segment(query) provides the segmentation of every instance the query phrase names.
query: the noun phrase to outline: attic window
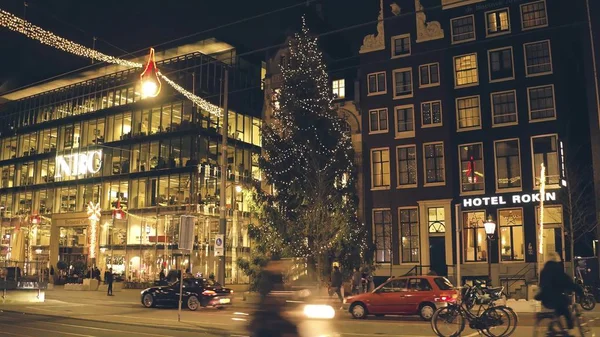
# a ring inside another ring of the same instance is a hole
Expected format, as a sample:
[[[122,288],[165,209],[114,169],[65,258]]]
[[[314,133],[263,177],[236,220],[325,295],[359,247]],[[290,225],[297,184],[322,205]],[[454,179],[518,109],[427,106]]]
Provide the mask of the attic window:
[[[341,99],[345,98],[345,80],[343,79],[337,79],[339,80],[334,80],[332,83],[332,88],[334,99]]]

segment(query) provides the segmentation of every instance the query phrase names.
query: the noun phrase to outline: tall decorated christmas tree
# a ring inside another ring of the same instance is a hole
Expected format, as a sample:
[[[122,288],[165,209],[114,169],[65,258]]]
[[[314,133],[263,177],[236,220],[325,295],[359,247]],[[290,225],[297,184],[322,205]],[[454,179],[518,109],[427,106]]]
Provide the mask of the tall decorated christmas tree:
[[[251,232],[256,242],[257,252],[265,255],[284,257],[305,257],[318,276],[327,276],[333,261],[338,261],[346,272],[370,260],[367,229],[359,223],[357,216],[356,168],[353,160],[354,156],[350,135],[343,126],[345,122],[339,117],[332,105],[332,94],[328,75],[316,38],[311,36],[303,18],[303,27],[289,42],[289,63],[282,66],[283,83],[278,98],[278,104],[269,123],[265,123],[262,130],[264,155],[260,162],[264,178],[272,190],[267,193],[257,190],[256,199],[262,225],[254,227]]]

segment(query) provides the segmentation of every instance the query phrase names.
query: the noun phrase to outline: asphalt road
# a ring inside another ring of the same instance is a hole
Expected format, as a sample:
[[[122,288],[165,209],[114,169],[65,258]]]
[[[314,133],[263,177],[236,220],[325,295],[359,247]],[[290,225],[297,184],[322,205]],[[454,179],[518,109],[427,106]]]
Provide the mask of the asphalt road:
[[[246,302],[236,301],[233,306],[224,310],[208,309],[200,309],[194,312],[183,310],[179,322],[177,310],[172,308],[161,308],[147,309],[141,306],[139,299],[139,291],[116,293],[114,297],[108,297],[104,294],[92,292],[60,292],[48,292],[46,303],[35,304],[0,304],[0,337],[5,336],[129,336],[133,337],[152,336],[243,336],[248,335],[246,327],[255,308]],[[397,336],[418,337],[434,336],[429,323],[421,320],[417,317],[370,317],[365,320],[354,320],[346,313],[338,310],[336,319],[326,321],[304,320],[296,320],[304,337],[364,337],[368,336],[385,337]],[[519,314],[519,325],[513,337],[530,337],[533,333],[533,314]],[[590,319],[600,319],[600,310],[586,313]],[[467,328],[462,335],[468,337],[478,336],[477,332]],[[600,328],[593,328],[596,334],[600,335]],[[592,325],[600,326],[600,321],[593,321]]]

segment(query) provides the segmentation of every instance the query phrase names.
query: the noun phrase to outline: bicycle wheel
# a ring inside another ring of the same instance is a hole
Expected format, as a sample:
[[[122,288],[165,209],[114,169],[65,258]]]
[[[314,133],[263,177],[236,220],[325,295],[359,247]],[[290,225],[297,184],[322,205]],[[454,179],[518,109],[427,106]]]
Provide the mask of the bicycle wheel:
[[[511,329],[511,314],[505,309],[501,307],[492,307],[485,310],[481,316],[482,320],[486,327],[481,331],[487,336],[492,337],[502,337],[506,336]]]
[[[504,336],[507,337],[513,334],[517,327],[518,323],[518,317],[516,313],[512,308],[505,306],[499,306],[508,312],[510,316],[510,324],[511,328],[509,330]]]
[[[580,303],[581,306],[584,310],[589,311],[593,310],[596,305],[596,302],[594,297],[590,294],[587,294],[581,298]]]
[[[451,306],[439,308],[434,313],[431,320],[431,325],[434,333],[440,337],[455,337],[460,336],[465,327],[465,318],[459,308],[452,304]]]
[[[575,306],[573,310],[573,318],[575,327],[578,329],[582,337],[595,337],[595,334],[592,328],[590,320],[588,320],[586,316],[581,313],[580,313],[579,309]]]

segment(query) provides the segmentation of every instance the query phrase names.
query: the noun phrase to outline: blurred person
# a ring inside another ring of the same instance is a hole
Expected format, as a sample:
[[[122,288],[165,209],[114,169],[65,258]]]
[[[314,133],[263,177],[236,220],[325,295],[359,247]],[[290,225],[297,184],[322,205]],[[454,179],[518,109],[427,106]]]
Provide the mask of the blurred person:
[[[284,290],[283,276],[284,272],[283,264],[279,261],[270,261],[259,274],[258,291],[260,295],[260,301],[258,310],[253,314],[253,318],[248,326],[252,337],[299,337],[298,330],[295,324],[281,315],[284,310],[285,299],[274,296],[273,291],[280,291]]]
[[[359,267],[356,267],[352,279],[352,294],[355,295],[360,294],[362,291],[362,274]]]
[[[338,266],[335,266],[331,278],[331,285],[333,294],[337,294],[340,301],[341,302],[343,302],[342,288],[343,282],[343,277]]]
[[[552,252],[547,255],[547,260],[540,274],[540,291],[535,297],[536,300],[540,300],[543,306],[549,309],[553,309],[558,317],[564,316],[566,321],[569,335],[575,336],[577,333],[574,329],[574,323],[569,309],[570,301],[568,295],[574,292],[580,296],[584,295],[581,287],[574,283],[572,279],[564,272],[560,257],[557,252]]]
[[[112,270],[112,268],[111,268],[106,272],[105,273],[104,278],[104,282],[108,285],[107,290],[107,296],[113,296],[113,286],[114,276]]]

